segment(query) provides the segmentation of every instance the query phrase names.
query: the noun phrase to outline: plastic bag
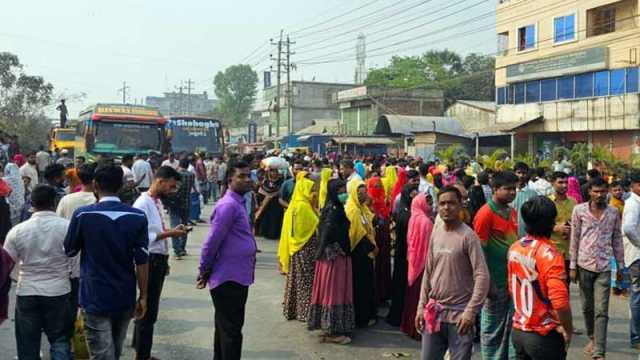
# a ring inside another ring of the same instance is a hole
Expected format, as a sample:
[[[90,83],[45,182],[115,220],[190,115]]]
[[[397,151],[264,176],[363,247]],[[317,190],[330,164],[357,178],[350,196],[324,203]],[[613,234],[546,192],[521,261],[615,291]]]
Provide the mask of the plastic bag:
[[[72,342],[74,353],[74,360],[89,360],[89,355],[88,348],[86,342],[86,338],[84,332],[84,322],[82,312],[79,311],[77,318],[74,325],[74,332]]]

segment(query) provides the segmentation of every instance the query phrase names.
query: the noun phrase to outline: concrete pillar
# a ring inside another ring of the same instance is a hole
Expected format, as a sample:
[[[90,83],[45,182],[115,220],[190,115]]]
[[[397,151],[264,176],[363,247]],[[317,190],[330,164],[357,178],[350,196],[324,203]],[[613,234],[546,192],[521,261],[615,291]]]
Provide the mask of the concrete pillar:
[[[511,132],[510,134],[511,142],[511,149],[510,156],[511,160],[513,160],[515,156],[515,132]]]
[[[476,161],[479,161],[480,156],[479,153],[479,133],[476,132],[475,135],[475,155]]]

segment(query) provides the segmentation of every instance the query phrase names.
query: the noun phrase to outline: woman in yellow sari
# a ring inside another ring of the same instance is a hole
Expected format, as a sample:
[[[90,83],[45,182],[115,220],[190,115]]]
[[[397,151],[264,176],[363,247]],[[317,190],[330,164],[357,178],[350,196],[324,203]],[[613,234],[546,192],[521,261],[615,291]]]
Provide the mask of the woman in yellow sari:
[[[356,181],[351,188],[345,208],[346,215],[350,223],[349,230],[349,236],[351,248],[353,279],[353,290],[356,327],[370,326],[376,323],[377,315],[375,292],[375,277],[374,260],[377,250],[375,242],[374,215],[366,204],[368,198],[366,184],[362,181]]]
[[[319,219],[312,205],[314,182],[307,178],[307,172],[301,171],[296,177],[296,183],[292,197],[284,216],[278,252],[279,263],[282,272],[286,273],[286,284],[283,313],[287,320],[296,319],[300,321],[307,321],[309,314],[317,248],[316,230]]]
[[[318,199],[318,209],[321,210],[323,209],[326,203],[327,196],[328,190],[328,184],[330,179],[332,175],[332,170],[328,168],[323,168],[320,173],[320,183]]]
[[[389,199],[390,195],[397,180],[397,170],[395,165],[388,163],[385,167],[384,174],[382,181],[386,196],[388,202],[393,200]]]

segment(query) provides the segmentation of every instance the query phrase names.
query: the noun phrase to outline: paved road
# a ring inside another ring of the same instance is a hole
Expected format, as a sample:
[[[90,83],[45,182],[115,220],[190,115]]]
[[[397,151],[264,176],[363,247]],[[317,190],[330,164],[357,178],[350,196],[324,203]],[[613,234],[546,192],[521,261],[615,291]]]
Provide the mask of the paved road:
[[[392,353],[405,353],[408,359],[419,359],[419,344],[387,325],[382,320],[376,327],[354,333],[354,342],[348,346],[320,344],[316,332],[307,332],[305,324],[294,321],[286,322],[281,313],[281,308],[284,280],[276,271],[276,260],[277,242],[258,239],[258,245],[263,252],[258,255],[255,284],[250,288],[244,335],[243,359],[350,359],[392,359]],[[208,227],[200,224],[189,238],[188,251],[192,255],[181,261],[171,260],[171,273],[165,283],[154,340],[154,350],[152,355],[164,360],[203,360],[212,358],[212,348],[213,308],[208,292],[195,289],[194,284],[200,246]],[[626,299],[612,298],[609,331],[609,351],[607,358],[612,360],[633,359],[637,356],[628,346],[628,314]],[[13,359],[15,355],[15,344],[12,320],[0,326],[0,359]],[[581,349],[586,343],[586,336],[576,337],[569,354],[569,359],[585,359]],[[574,286],[572,306],[578,327],[584,330]],[[133,351],[128,347],[122,359],[133,359]],[[46,355],[46,343],[42,348]],[[480,359],[477,353],[473,359]]]

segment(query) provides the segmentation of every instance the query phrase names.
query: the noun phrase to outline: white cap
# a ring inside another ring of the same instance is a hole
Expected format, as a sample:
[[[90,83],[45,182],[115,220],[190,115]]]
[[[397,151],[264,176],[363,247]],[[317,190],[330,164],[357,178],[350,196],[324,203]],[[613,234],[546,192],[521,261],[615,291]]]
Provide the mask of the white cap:
[[[68,154],[68,150],[67,149],[63,149],[59,152],[62,154]]]

